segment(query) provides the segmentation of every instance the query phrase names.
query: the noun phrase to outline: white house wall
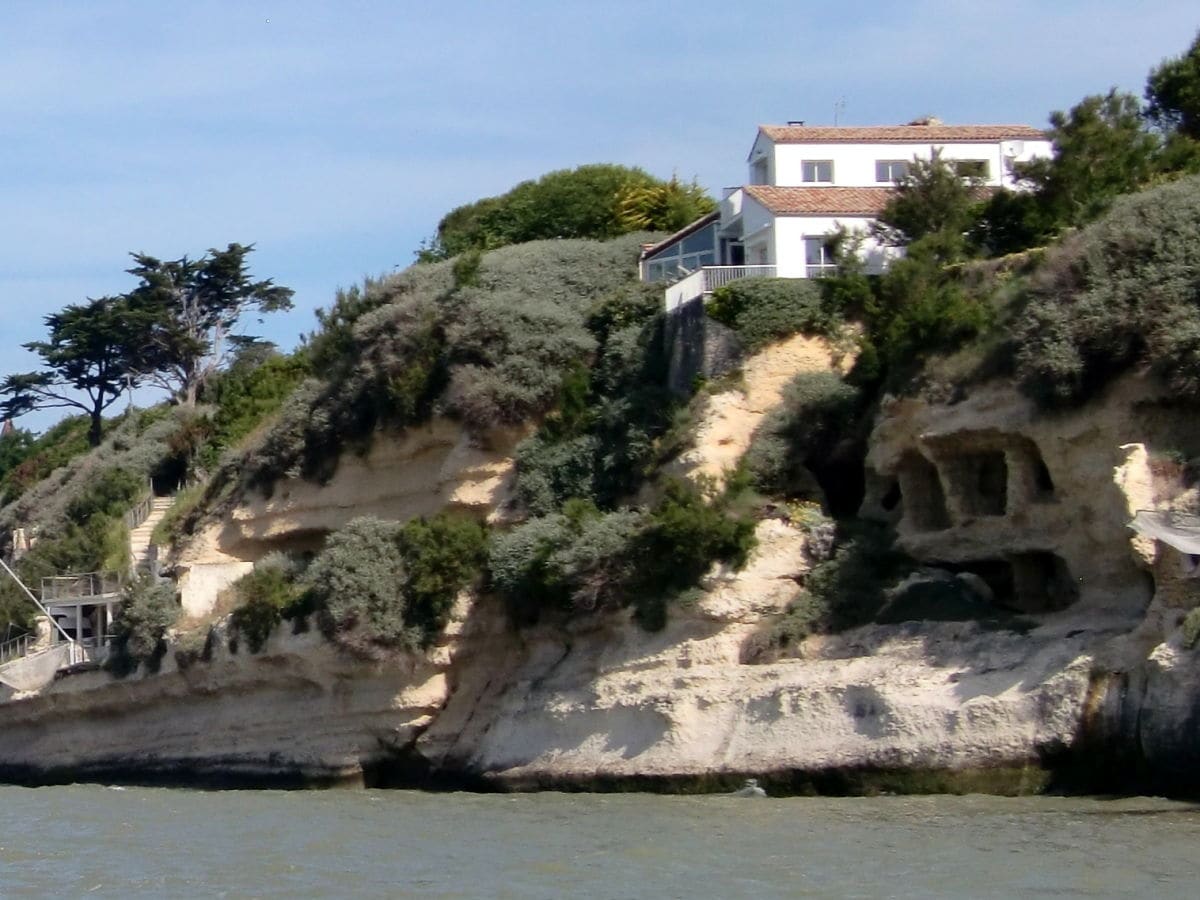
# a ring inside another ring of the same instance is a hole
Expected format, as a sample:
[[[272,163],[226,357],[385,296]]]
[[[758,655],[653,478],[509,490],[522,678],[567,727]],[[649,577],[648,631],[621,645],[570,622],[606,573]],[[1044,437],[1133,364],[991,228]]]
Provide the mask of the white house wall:
[[[840,144],[821,143],[809,144],[778,144],[774,146],[773,159],[770,170],[776,186],[803,186],[802,165],[804,161],[833,160],[833,186],[881,186],[876,180],[876,162],[880,160],[896,160],[911,161],[914,157],[929,158],[933,147],[940,147],[942,158],[948,160],[988,160],[987,185],[1013,187],[1009,160],[1020,162],[1053,155],[1050,141],[1018,140],[999,142],[932,144],[928,143]],[[751,156],[751,167],[756,156],[770,145],[760,133]]]
[[[742,238],[745,249],[745,261],[746,265],[775,264],[772,234],[772,225],[776,217],[749,195],[744,195],[742,199]]]
[[[872,219],[868,217],[843,216],[839,217],[795,216],[780,216],[775,219],[772,231],[773,242],[772,253],[778,277],[795,278],[806,276],[805,238],[829,236],[843,226],[847,231],[859,231],[865,233]],[[868,235],[864,240],[859,250],[860,256],[864,259],[868,273],[875,274],[882,272],[886,261],[900,254],[895,249],[881,245]]]

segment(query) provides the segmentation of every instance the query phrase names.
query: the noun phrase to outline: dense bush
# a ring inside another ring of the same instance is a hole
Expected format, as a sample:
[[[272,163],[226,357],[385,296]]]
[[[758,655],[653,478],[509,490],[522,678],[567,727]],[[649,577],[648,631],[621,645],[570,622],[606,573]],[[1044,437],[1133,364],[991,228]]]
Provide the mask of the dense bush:
[[[652,230],[675,231],[715,208],[712,200],[693,184],[660,181],[641,170],[615,165],[596,164],[548,173],[535,181],[523,182],[501,196],[486,198],[450,211],[439,223],[435,240],[417,255],[424,260],[445,259],[469,251],[489,250],[511,244],[547,239],[578,238],[605,240],[631,231]]]
[[[310,370],[307,355],[303,351],[290,355],[274,353],[261,360],[240,358],[226,371],[219,374],[206,388],[202,400],[215,407],[208,420],[203,442],[196,449],[194,458],[201,471],[212,472],[218,464],[222,453],[238,443],[269,417],[277,412]]]
[[[448,408],[474,427],[483,428],[498,424],[514,424],[551,407],[559,392],[563,375],[587,356],[596,346],[578,311],[545,298],[508,291],[480,293],[472,289],[464,301],[464,311],[450,327],[447,335],[454,361],[448,399]]]
[[[1146,365],[1178,396],[1195,398],[1200,389],[1200,178],[1191,177],[1119,200],[1107,216],[1072,237],[1050,253],[1028,290],[1025,306],[1014,327],[1016,374],[1022,390],[1046,407],[1083,403],[1119,373],[1133,366]]]
[[[122,515],[148,490],[146,480],[128,469],[114,467],[98,472],[85,487],[68,502],[65,512],[68,519],[77,524],[83,524],[94,515],[117,517]]]
[[[401,586],[407,623],[420,631],[423,645],[444,628],[456,595],[479,576],[486,556],[487,534],[485,527],[473,520],[442,514],[429,519],[420,518],[408,521],[400,530],[396,540],[404,563],[405,577]]]
[[[250,651],[255,654],[261,649],[272,631],[297,604],[302,593],[294,577],[293,568],[283,556],[272,554],[257,562],[253,570],[233,584],[238,604],[229,617],[231,628],[246,639]]]
[[[480,524],[443,514],[429,520],[417,519],[402,526],[368,517],[356,518],[331,536],[306,573],[302,583],[309,589],[311,602],[322,614],[325,630],[342,644],[358,651],[369,652],[375,647],[399,648],[412,651],[427,645],[445,625],[455,595],[478,576],[485,553],[486,533]]]
[[[320,480],[332,475],[339,454],[348,446],[364,446],[378,427],[401,428],[424,420],[438,410],[459,416],[473,429],[520,421],[545,413],[556,403],[566,378],[585,362],[596,346],[585,324],[591,307],[601,296],[633,278],[637,243],[640,234],[612,242],[564,241],[532,243],[483,254],[465,284],[456,284],[452,266],[434,266],[436,278],[407,273],[371,284],[367,291],[341,295],[337,309],[322,318],[327,330],[310,338],[310,353],[323,379],[308,379],[289,397],[277,422],[243,461],[248,479],[265,487],[284,474]],[[216,480],[223,484],[236,475],[231,467]]]
[[[815,461],[827,461],[834,456],[840,443],[860,439],[855,427],[863,405],[862,392],[832,372],[809,372],[797,374],[785,388],[779,406],[767,415],[756,430],[743,461],[756,488],[767,494],[781,496],[811,493],[813,476],[808,467]]]
[[[554,412],[546,418],[537,433],[517,448],[517,495],[534,515],[550,514],[571,498],[587,499],[606,509],[637,489],[655,455],[656,443],[670,425],[679,400],[664,387],[667,363],[663,337],[660,291],[638,286],[620,290],[595,306],[588,317],[588,328],[599,345],[592,368],[576,367],[563,380]]]
[[[723,499],[709,505],[695,488],[680,482],[672,482],[667,485],[663,498],[653,510],[636,548],[637,569],[632,590],[637,619],[643,626],[652,630],[661,628],[666,622],[668,604],[696,585],[713,564],[719,562],[736,569],[744,567],[756,543],[754,521],[729,514]]]
[[[831,336],[837,332],[841,321],[827,303],[819,284],[810,279],[771,279],[763,278],[736,281],[717,289],[706,306],[706,312],[712,318],[734,329],[748,350],[752,351],[775,339],[800,332],[817,335]]]
[[[562,604],[569,598],[569,588],[561,583],[560,574],[549,565],[550,556],[574,540],[575,531],[567,517],[559,513],[528,520],[509,531],[495,534],[490,543],[488,553],[488,569],[492,586],[507,602],[514,618],[520,623],[535,622],[541,609]]]
[[[318,330],[306,336],[304,347],[314,372],[327,373],[354,356],[354,330],[358,321],[368,313],[413,295],[440,296],[454,286],[451,262],[413,267],[385,277],[364,279],[364,285],[337,290],[334,302],[330,307],[317,310]]]
[[[623,509],[604,514],[584,500],[567,503],[564,513],[535,518],[493,539],[488,557],[492,586],[505,598],[518,622],[534,621],[545,607],[579,611],[632,605],[637,620],[651,630],[665,625],[668,605],[700,580],[715,561],[741,568],[754,544],[754,522],[730,516],[722,504],[708,505],[694,488],[675,482],[668,484],[663,500],[649,511]]]
[[[167,649],[166,632],[178,619],[179,607],[172,584],[143,576],[126,587],[119,616],[114,623],[112,643],[106,665],[118,678],[132,673],[144,663],[149,671],[156,671]]]
[[[27,432],[18,431],[9,446],[10,451],[20,446],[19,456],[8,456],[11,463],[0,477],[0,506],[8,506],[20,498],[24,492],[61,467],[88,452],[90,448],[87,439],[89,423],[87,416],[74,416],[63,419],[25,447]]]
[[[367,641],[389,646],[417,643],[404,618],[404,603],[399,589],[403,576],[403,559],[396,541],[399,525],[362,516],[353,520],[329,537],[324,548],[313,561],[304,580],[326,617],[329,630],[340,634],[357,629]]]

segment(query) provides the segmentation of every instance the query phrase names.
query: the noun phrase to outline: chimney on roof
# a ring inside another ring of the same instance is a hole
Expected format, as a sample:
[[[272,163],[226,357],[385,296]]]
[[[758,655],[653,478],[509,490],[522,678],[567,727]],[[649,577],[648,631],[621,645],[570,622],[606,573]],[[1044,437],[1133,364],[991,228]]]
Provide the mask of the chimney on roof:
[[[935,116],[930,115],[915,119],[907,123],[908,126],[924,126],[928,127],[933,126],[939,126],[943,124],[942,120]]]
[[[787,123],[788,126],[805,126],[805,120],[788,120]]]

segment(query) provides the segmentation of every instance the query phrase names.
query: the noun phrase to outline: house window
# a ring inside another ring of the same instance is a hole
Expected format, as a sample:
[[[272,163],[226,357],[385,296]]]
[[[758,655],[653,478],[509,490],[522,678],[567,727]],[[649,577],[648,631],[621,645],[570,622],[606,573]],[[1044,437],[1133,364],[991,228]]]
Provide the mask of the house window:
[[[959,177],[985,179],[989,177],[989,167],[988,160],[964,159],[953,161],[953,166],[956,173]]]
[[[908,175],[909,163],[903,160],[876,160],[876,183],[896,183]]]
[[[813,160],[802,162],[802,182],[807,183],[833,183],[833,160]]]
[[[835,240],[828,236],[816,236],[804,238],[806,266],[806,276],[812,278],[835,273],[837,268],[835,257]]]

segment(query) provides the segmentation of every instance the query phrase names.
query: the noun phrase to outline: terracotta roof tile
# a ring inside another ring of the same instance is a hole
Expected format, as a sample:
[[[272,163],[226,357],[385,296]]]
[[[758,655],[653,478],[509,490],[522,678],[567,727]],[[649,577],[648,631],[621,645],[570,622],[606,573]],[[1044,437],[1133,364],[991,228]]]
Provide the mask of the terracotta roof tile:
[[[1025,125],[938,125],[913,125],[850,127],[801,126],[760,126],[760,131],[776,143],[914,143],[989,142],[1005,140],[1048,140],[1047,134],[1039,129]]]
[[[881,212],[893,193],[893,189],[885,187],[793,187],[758,185],[747,185],[743,190],[775,215],[876,215]]]

